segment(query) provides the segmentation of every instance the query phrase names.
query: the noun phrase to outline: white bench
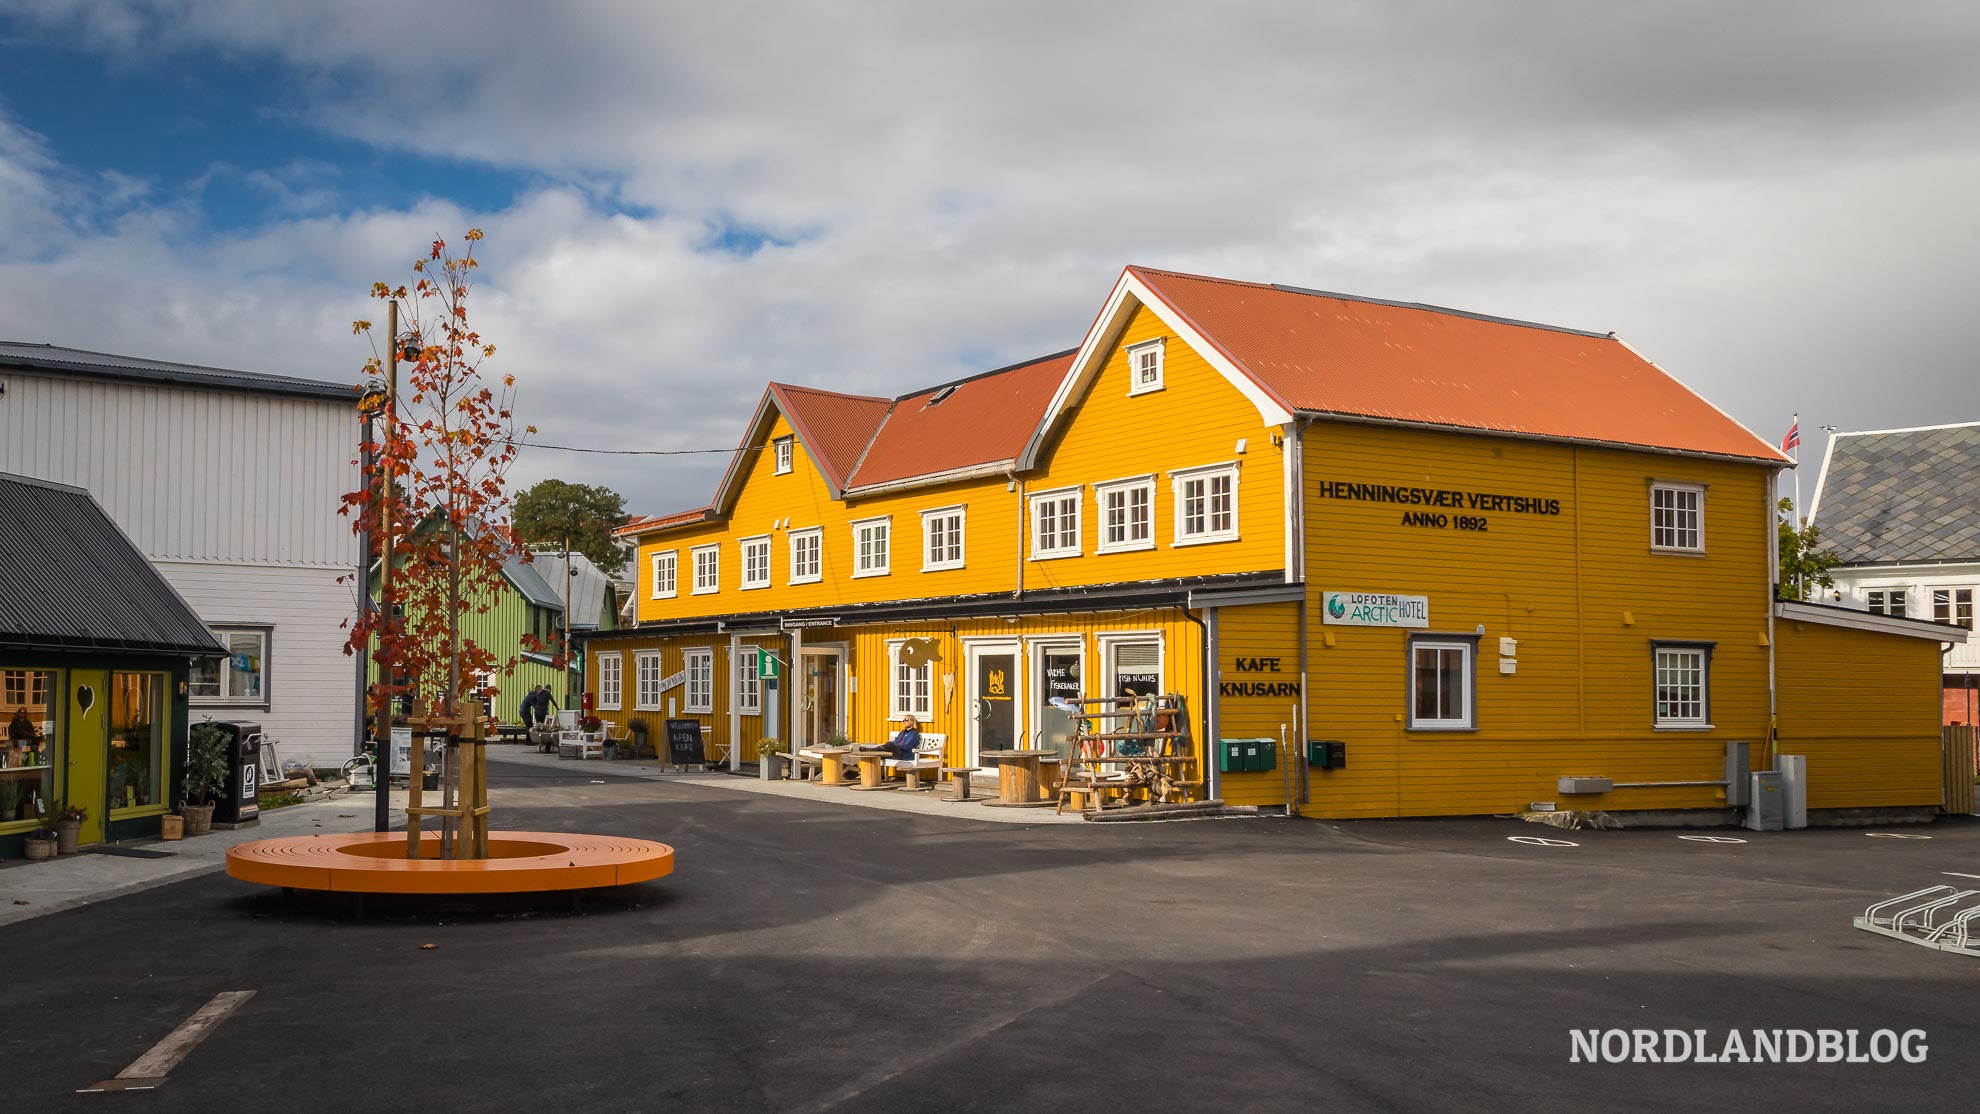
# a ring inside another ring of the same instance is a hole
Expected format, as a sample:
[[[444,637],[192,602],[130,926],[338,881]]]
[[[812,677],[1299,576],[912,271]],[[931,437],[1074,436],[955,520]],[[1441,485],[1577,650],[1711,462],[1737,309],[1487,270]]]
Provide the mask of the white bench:
[[[558,734],[558,751],[560,759],[568,754],[580,760],[595,756],[602,758],[605,741],[603,731],[593,732],[586,732],[579,728],[574,727],[560,730]]]
[[[921,783],[921,776],[925,771],[938,776],[943,767],[943,757],[946,747],[946,733],[923,733],[913,759],[887,759],[882,766],[887,770],[904,772],[906,779],[905,788],[909,791],[918,791],[924,788]]]

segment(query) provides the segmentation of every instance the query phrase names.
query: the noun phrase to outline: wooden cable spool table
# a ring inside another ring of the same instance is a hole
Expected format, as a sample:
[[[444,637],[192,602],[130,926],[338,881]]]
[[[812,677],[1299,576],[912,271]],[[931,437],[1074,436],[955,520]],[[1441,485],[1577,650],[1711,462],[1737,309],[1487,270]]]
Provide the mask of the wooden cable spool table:
[[[1043,795],[1040,784],[1040,760],[1049,756],[1057,757],[1057,751],[1041,749],[982,750],[978,756],[979,760],[997,765],[999,773],[999,798],[984,802],[990,806],[1011,807],[1036,807],[1053,805],[1053,801]]]
[[[820,775],[821,785],[843,785],[846,780],[843,762],[851,752],[850,748],[812,748],[820,759]]]
[[[841,761],[848,759],[858,762],[859,784],[848,787],[855,791],[891,790],[897,787],[884,782],[884,762],[897,756],[892,751],[852,751],[840,757]]]

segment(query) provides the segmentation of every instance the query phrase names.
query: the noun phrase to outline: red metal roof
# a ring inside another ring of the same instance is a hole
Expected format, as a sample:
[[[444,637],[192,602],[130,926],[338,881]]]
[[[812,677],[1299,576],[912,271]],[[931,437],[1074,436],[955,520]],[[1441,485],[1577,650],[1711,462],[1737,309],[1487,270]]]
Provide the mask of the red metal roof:
[[[774,382],[769,386],[779,409],[789,421],[812,458],[836,491],[845,489],[849,477],[886,416],[892,401],[881,397],[852,395]]]
[[[896,401],[853,475],[853,486],[864,487],[1014,460],[1041,421],[1076,352],[1067,351],[905,396]]]
[[[713,510],[712,504],[666,515],[634,516],[612,532],[617,536],[633,535],[649,530],[685,524],[706,519]]]
[[[1131,267],[1127,270],[1258,385],[1290,409],[1786,462],[1780,452],[1609,334],[1595,334],[1430,307]]]

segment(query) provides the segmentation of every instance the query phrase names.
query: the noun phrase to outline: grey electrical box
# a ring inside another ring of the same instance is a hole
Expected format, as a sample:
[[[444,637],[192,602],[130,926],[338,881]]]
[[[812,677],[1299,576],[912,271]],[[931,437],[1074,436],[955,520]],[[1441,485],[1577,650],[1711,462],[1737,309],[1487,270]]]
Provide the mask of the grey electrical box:
[[[1743,741],[1726,742],[1724,776],[1727,808],[1743,808],[1748,802],[1750,764],[1748,743]]]
[[[1776,756],[1776,770],[1782,778],[1785,801],[1784,825],[1787,830],[1805,829],[1808,825],[1807,802],[1807,760],[1805,755],[1783,755]]]
[[[1558,792],[1563,795],[1600,794],[1611,792],[1613,785],[1612,778],[1596,776],[1563,776],[1558,779]]]
[[[1743,826],[1755,831],[1779,831],[1785,828],[1786,795],[1781,775],[1774,771],[1760,771],[1750,774],[1750,787],[1751,793]]]

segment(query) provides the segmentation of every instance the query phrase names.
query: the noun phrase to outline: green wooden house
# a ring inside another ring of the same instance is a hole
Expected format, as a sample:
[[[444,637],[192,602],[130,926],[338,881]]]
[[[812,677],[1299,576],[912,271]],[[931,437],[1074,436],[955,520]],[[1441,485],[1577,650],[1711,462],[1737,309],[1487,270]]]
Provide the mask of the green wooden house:
[[[573,660],[569,677],[553,665],[564,634],[566,592],[561,583],[567,579],[571,633],[618,628],[618,597],[609,578],[583,554],[571,553],[567,565],[562,551],[540,552],[510,558],[503,567],[503,586],[486,613],[467,612],[462,618],[464,634],[502,659],[516,658],[512,671],[487,678],[487,687],[494,689],[493,713],[501,724],[519,723],[521,698],[537,685],[549,685],[559,708],[570,707],[572,697],[584,691],[580,660]],[[533,636],[544,651],[528,650],[524,636]],[[379,595],[375,569],[370,587],[373,599]],[[376,662],[369,667],[373,684],[378,680]]]

